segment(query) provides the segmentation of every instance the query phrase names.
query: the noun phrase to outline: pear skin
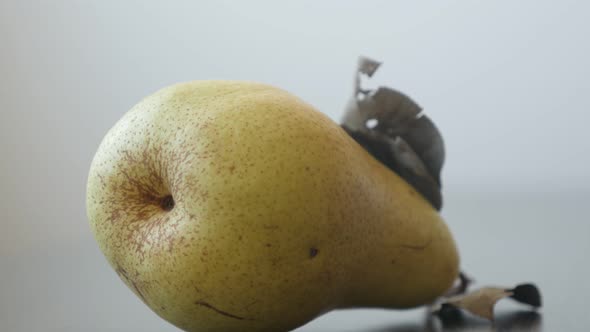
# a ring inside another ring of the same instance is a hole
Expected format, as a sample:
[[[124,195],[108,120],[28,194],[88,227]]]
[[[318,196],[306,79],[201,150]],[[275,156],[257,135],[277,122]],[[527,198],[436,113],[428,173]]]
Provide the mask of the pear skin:
[[[87,211],[93,233],[108,262],[132,291],[159,316],[186,331],[286,331],[297,327],[330,310],[349,307],[411,308],[429,303],[449,289],[458,275],[459,257],[453,238],[441,217],[421,195],[397,175],[377,161],[343,131],[338,124],[288,92],[264,84],[236,81],[194,81],[165,88],[146,98],[130,110],[105,136],[92,162],[87,187]]]

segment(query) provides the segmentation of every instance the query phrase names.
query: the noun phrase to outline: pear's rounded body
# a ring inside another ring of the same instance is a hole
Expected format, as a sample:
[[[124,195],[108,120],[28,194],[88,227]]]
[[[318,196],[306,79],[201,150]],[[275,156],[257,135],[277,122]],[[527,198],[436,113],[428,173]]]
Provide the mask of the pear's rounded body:
[[[105,137],[93,161],[88,182],[87,207],[92,229],[105,256],[126,284],[160,316],[186,331],[285,331],[301,325],[331,309],[349,307],[408,308],[428,303],[448,290],[458,273],[458,254],[448,229],[435,210],[407,183],[373,158],[331,120],[287,92],[265,85],[247,82],[203,81],[174,85],[146,98],[125,115]]]

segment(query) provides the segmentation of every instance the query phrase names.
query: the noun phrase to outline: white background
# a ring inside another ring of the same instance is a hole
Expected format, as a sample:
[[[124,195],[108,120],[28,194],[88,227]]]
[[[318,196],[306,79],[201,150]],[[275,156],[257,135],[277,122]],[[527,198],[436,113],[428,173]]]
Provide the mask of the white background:
[[[486,238],[486,229],[493,227],[495,212],[509,228],[523,220],[556,239],[569,254],[590,249],[580,234],[590,234],[584,207],[590,194],[590,132],[588,128],[590,104],[590,2],[574,1],[289,1],[0,1],[0,263],[22,267],[19,273],[27,274],[25,266],[41,252],[88,252],[78,258],[101,273],[108,268],[95,247],[85,217],[85,183],[90,161],[103,135],[123,113],[143,97],[169,84],[196,79],[244,79],[266,82],[291,91],[337,121],[352,90],[352,76],[358,55],[366,55],[385,62],[374,80],[406,92],[421,105],[442,131],[447,147],[447,161],[442,173],[447,217],[462,248],[498,243]],[[35,321],[49,328],[69,316],[67,310],[26,324],[4,296],[1,300],[0,322],[11,322],[12,331],[31,330]],[[130,328],[159,322],[128,292],[120,296],[138,313]],[[28,279],[14,272],[4,286],[13,290]],[[117,326],[122,318],[110,313],[101,318],[106,326]],[[522,237],[509,250],[525,249],[535,239]],[[56,266],[47,266],[39,273],[53,273],[57,283],[61,276]],[[481,258],[467,252],[464,257],[467,266]],[[117,286],[114,272],[103,276]],[[56,295],[47,290],[44,299]]]

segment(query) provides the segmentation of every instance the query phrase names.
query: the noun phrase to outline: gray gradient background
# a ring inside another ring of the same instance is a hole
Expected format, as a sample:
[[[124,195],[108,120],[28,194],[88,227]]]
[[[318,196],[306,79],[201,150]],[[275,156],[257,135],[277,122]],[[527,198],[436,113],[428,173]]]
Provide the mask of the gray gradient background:
[[[544,291],[546,305],[541,322],[532,331],[582,331],[588,322],[584,301],[590,293],[588,283],[589,226],[586,208],[590,191],[589,158],[590,60],[590,1],[457,1],[419,2],[385,1],[170,1],[0,1],[0,6],[0,311],[0,331],[176,331],[154,315],[119,282],[95,246],[85,216],[85,183],[90,161],[102,137],[120,116],[141,98],[171,83],[196,79],[238,79],[257,80],[286,88],[337,121],[352,90],[352,75],[357,55],[364,54],[386,61],[375,81],[402,89],[420,103],[443,132],[448,153],[443,175],[445,200],[444,215],[456,235],[465,268],[480,281],[510,285],[525,280],[536,280]],[[396,312],[358,309],[327,314],[299,331],[421,331],[422,311]],[[512,310],[508,303],[499,309]]]

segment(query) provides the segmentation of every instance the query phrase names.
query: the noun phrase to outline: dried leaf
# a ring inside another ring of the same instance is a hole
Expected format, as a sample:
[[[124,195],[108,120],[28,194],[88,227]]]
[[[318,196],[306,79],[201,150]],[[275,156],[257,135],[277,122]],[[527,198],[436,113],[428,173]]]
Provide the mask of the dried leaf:
[[[430,174],[423,162],[409,145],[403,138],[399,137],[392,139],[388,137],[384,137],[378,133],[354,131],[343,125],[343,129],[355,140],[377,159],[404,179],[426,198],[436,209],[440,209],[442,205],[442,197],[436,181]]]
[[[449,316],[458,314],[452,312],[454,308],[463,309],[473,314],[490,320],[494,320],[494,308],[496,303],[501,299],[510,297],[522,303],[537,307],[541,307],[541,296],[537,287],[532,284],[521,284],[512,289],[493,287],[485,287],[469,293],[448,298],[432,311],[436,313],[443,319]]]
[[[445,157],[443,140],[441,134],[431,120],[426,116],[422,114],[422,109],[410,98],[404,94],[388,87],[380,87],[374,90],[366,90],[361,88],[361,75],[371,77],[382,63],[361,56],[355,76],[354,95],[347,107],[341,126],[358,142],[377,158],[407,181],[431,203],[436,209],[440,209],[442,205],[440,174]]]
[[[493,310],[495,305],[500,299],[508,297],[512,295],[512,293],[502,288],[486,287],[464,295],[448,299],[446,302],[447,303],[466,310],[478,316],[485,318],[489,320],[493,320]]]
[[[401,137],[395,137],[392,147],[393,155],[399,165],[397,173],[426,197],[427,197],[431,204],[438,210],[442,207],[442,196],[437,182],[431,175],[423,161],[406,141]]]
[[[358,60],[358,71],[370,77],[375,73],[378,68],[382,63],[372,59],[365,57],[361,56]]]
[[[425,115],[423,115],[409,124],[408,130],[402,137],[411,143],[411,144],[416,151],[420,151],[420,156],[426,166],[436,181],[439,187],[441,186],[440,173],[444,162],[445,154],[444,144],[441,136],[438,130],[430,118]]]

